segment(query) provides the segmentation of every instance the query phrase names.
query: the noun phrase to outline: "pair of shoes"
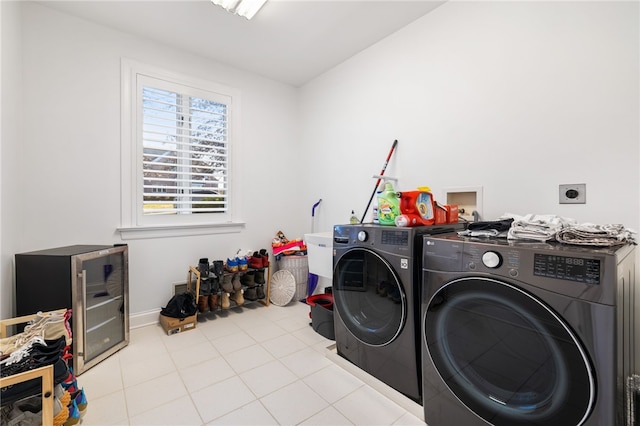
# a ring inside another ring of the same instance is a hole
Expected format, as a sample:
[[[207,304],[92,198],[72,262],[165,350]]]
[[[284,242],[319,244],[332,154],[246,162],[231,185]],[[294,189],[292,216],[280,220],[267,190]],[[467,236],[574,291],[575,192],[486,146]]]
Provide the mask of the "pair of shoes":
[[[21,426],[36,426],[41,424],[42,416],[42,398],[40,394],[27,397],[14,403],[10,412],[3,416],[2,424]],[[53,426],[64,426],[69,418],[69,411],[66,406],[55,396],[53,400],[54,411]]]
[[[236,258],[232,259],[228,258],[225,265],[225,270],[232,273],[238,272],[238,262]]]
[[[269,266],[269,257],[266,249],[262,249],[259,251],[255,251],[249,261],[249,265],[251,268],[258,269],[264,268]]]

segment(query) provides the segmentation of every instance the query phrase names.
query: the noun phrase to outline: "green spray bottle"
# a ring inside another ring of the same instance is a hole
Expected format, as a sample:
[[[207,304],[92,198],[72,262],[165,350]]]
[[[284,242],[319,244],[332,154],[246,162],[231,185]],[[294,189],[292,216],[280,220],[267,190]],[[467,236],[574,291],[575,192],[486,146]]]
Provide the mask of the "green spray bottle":
[[[390,182],[385,182],[384,190],[378,195],[378,221],[380,225],[395,226],[395,218],[400,215],[399,203],[399,199],[395,190]]]

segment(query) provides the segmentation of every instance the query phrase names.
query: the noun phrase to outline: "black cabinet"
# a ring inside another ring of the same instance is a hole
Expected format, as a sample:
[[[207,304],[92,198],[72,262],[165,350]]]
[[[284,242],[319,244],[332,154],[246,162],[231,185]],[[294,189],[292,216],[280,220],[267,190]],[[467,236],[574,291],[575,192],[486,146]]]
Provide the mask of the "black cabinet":
[[[18,254],[15,255],[16,269],[16,316],[28,315],[41,311],[47,311],[65,308],[71,310],[73,365],[77,376],[128,344],[129,338],[128,265],[128,249],[127,245],[111,246],[87,245],[70,246]]]

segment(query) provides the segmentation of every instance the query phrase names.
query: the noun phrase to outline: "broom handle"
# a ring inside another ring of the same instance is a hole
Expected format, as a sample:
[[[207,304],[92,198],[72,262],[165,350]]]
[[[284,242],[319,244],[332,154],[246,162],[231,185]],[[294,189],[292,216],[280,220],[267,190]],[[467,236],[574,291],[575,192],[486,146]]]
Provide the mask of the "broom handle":
[[[385,162],[379,175],[380,176],[377,180],[374,188],[370,198],[365,209],[362,217],[360,221],[361,225],[363,223],[366,216],[368,210],[375,195],[377,191],[378,186],[379,186],[387,166],[394,151],[399,141],[395,140],[394,141],[385,161]]]

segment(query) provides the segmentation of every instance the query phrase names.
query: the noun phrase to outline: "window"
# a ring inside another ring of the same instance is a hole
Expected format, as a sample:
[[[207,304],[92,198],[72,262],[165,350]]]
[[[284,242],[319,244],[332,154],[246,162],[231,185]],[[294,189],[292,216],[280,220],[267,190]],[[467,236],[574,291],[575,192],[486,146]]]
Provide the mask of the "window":
[[[177,235],[201,233],[203,228],[209,228],[209,232],[225,232],[241,224],[233,221],[238,212],[234,208],[232,188],[233,160],[232,152],[238,143],[235,121],[239,97],[233,89],[156,69],[123,59],[123,87],[122,190],[123,222],[120,230],[123,236],[150,230],[170,230]]]

